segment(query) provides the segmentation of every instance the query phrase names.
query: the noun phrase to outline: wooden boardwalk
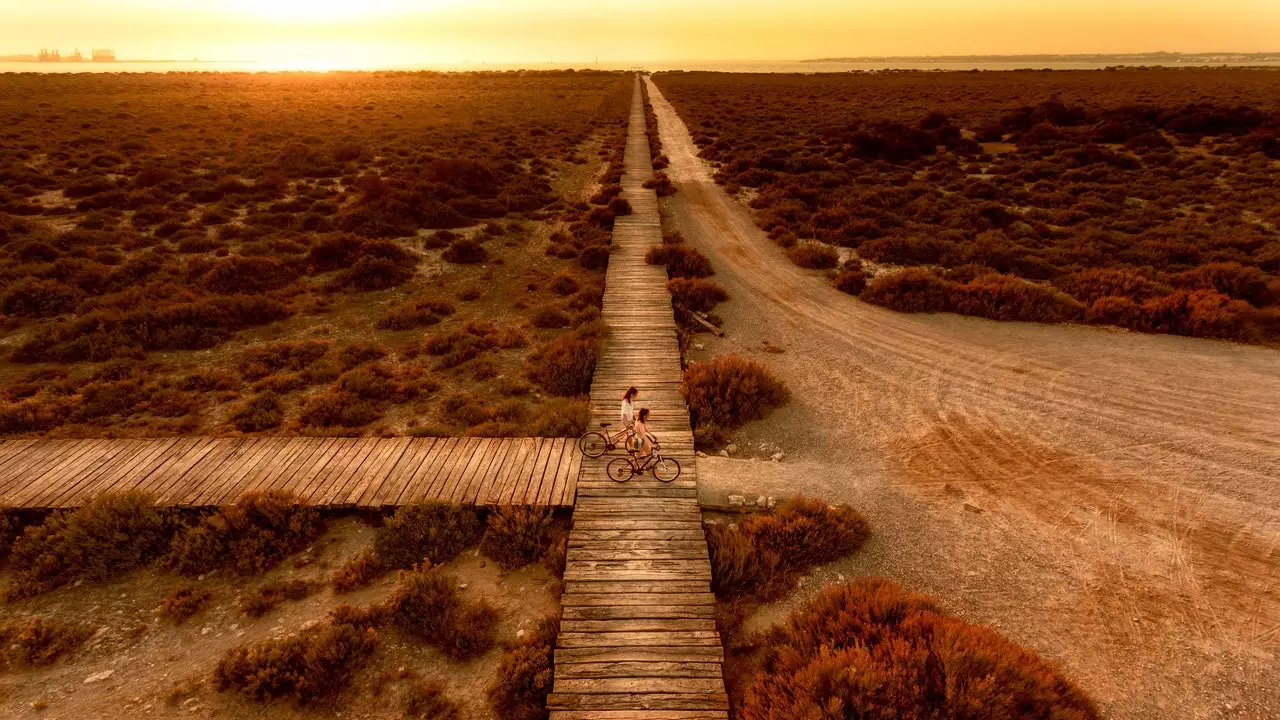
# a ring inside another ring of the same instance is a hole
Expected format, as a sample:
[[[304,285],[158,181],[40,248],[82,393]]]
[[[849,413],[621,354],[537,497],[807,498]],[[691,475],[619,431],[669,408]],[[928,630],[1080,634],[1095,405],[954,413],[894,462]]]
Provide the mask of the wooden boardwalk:
[[[265,438],[245,439],[171,438],[132,440],[19,440],[0,443],[0,507],[64,508],[80,506],[102,493],[141,490],[155,495],[157,503],[170,506],[217,506],[230,504],[248,491],[283,490],[293,492],[315,506],[378,508],[429,500],[485,506],[520,505],[567,507],[573,504],[582,458],[574,438]]]
[[[561,626],[555,658],[554,688],[547,701],[552,720],[727,720],[728,708],[722,674],[723,650],[715,625],[710,566],[697,498],[696,467],[688,413],[679,389],[682,372],[674,319],[664,269],[643,263],[646,249],[661,242],[657,196],[641,185],[653,174],[637,77],[626,147],[622,195],[630,201],[635,213],[616,219],[602,315],[610,329],[598,362],[591,393],[592,422],[615,422],[622,393],[632,383],[642,391],[636,406],[651,408],[650,429],[660,439],[664,453],[682,463],[681,478],[670,484],[658,483],[650,474],[619,485],[606,477],[605,466],[617,453],[595,460],[584,458],[569,543]]]

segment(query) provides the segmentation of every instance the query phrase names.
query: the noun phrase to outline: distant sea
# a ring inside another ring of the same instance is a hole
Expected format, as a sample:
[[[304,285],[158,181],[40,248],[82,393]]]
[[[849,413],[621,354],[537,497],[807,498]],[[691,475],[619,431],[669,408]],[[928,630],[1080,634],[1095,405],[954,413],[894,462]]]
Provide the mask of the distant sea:
[[[811,62],[698,62],[676,63],[530,63],[521,64],[489,63],[428,64],[376,67],[342,66],[339,62],[329,67],[248,62],[189,61],[165,62],[68,63],[0,62],[0,73],[80,73],[261,72],[335,70],[362,71],[386,70],[393,71],[433,70],[442,71],[477,71],[578,69],[623,70],[639,67],[649,71],[696,70],[749,73],[834,73],[858,70],[892,70],[995,71],[1024,69],[1093,70],[1117,66],[1115,62],[1038,62],[1030,61],[990,62],[910,62],[890,61]],[[1280,66],[1280,61],[1224,62],[1182,61],[1163,65],[1179,67],[1221,67]],[[1143,63],[1148,66],[1160,63]]]

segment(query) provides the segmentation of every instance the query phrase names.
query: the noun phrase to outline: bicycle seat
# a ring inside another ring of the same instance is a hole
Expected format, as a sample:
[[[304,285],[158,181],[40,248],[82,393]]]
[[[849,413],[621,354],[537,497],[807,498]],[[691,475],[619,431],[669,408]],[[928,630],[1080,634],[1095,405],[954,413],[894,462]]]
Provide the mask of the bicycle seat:
[[[608,422],[607,422],[604,422],[600,423],[601,428],[602,427],[606,427],[605,428],[609,427],[613,424]]]

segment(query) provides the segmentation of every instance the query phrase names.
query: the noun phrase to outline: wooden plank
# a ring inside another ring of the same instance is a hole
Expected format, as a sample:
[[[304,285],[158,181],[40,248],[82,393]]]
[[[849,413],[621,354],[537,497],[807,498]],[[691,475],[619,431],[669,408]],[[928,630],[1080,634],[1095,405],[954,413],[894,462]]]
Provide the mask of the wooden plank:
[[[537,455],[530,465],[530,470],[524,482],[517,485],[511,504],[533,504],[536,499],[537,491],[551,455],[554,444],[551,439],[540,438]]]
[[[695,662],[630,662],[580,663],[567,664],[561,668],[557,668],[556,679],[567,678],[656,677],[679,678],[712,678],[723,679],[721,663],[715,662],[703,663]]]
[[[647,632],[620,632],[612,633],[590,632],[559,632],[557,646],[566,648],[644,646],[709,646],[720,647],[719,633],[711,631]]]
[[[485,439],[476,437],[465,438],[457,447],[456,447],[448,464],[441,472],[442,477],[439,484],[438,489],[433,488],[433,494],[444,502],[449,502],[469,464],[476,454]]]
[[[407,450],[409,446],[410,439],[406,438],[383,439],[380,444],[386,448],[385,452],[378,456],[369,460],[366,465],[368,469],[363,475],[358,478],[358,483],[347,492],[344,505],[358,505],[363,496],[370,495],[377,490],[397,463]]]
[[[299,457],[314,443],[314,439],[302,437],[279,439],[275,453],[259,465],[243,485],[243,492],[267,492],[276,480],[290,469],[296,467]]]
[[[452,504],[463,504],[470,489],[470,485],[475,481],[481,467],[485,466],[492,458],[492,453],[497,446],[497,441],[492,438],[476,438],[477,442],[467,461],[456,475],[443,498]]]
[[[629,529],[589,530],[575,528],[569,539],[570,546],[583,545],[591,542],[612,540],[641,542],[648,541],[698,541],[705,542],[705,534],[700,523],[696,527],[684,530],[664,529]]]
[[[546,465],[542,478],[535,492],[532,487],[526,497],[526,503],[542,507],[548,506],[551,490],[555,483],[555,479],[560,470],[560,465],[563,459],[565,447],[568,443],[566,438],[556,438],[551,441],[551,446]]]
[[[571,506],[575,500],[578,481],[582,473],[582,464],[585,458],[575,440],[573,444],[573,456],[563,486],[559,488],[560,493],[554,504],[560,506]]]
[[[415,472],[426,459],[437,439],[433,438],[413,438],[404,454],[390,472],[375,494],[370,498],[362,498],[361,503],[375,507],[385,507],[392,504],[400,495]]]
[[[444,454],[439,459],[432,469],[429,478],[429,485],[423,489],[423,499],[430,500],[444,499],[447,485],[450,476],[462,460],[462,454],[469,442],[475,440],[474,438],[450,438],[442,450]]]
[[[723,662],[723,648],[717,644],[701,646],[610,646],[575,648],[558,647],[554,653],[556,665],[564,665],[578,663],[619,662]]]
[[[26,499],[39,493],[40,488],[34,484],[53,467],[59,465],[67,453],[73,450],[76,441],[62,440],[45,441],[38,445],[13,468],[6,491],[4,504],[8,506],[21,507]]]
[[[341,450],[345,449],[345,445],[341,441],[345,438],[326,438],[322,442],[296,471],[287,478],[283,478],[279,485],[273,485],[273,489],[278,489],[309,500],[309,490],[323,473],[328,464]]]
[[[681,593],[656,591],[652,592],[589,593],[585,592],[566,593],[562,599],[562,604],[565,608],[576,606],[658,606],[662,607],[683,606],[714,605],[716,601],[714,594],[694,592]]]
[[[602,695],[609,695],[635,693],[675,693],[686,694],[719,693],[724,692],[723,678],[692,677],[624,677],[602,678],[565,678],[555,677],[553,693],[568,693]]]
[[[340,464],[335,463],[326,481],[313,495],[312,503],[321,506],[333,504],[359,471],[363,463],[378,449],[379,445],[376,438],[359,438],[353,452],[346,457],[345,461]]]
[[[632,605],[610,606],[572,606],[564,607],[562,613],[562,621],[579,620],[629,620],[652,619],[714,619],[714,606],[710,604],[696,605]]]
[[[602,549],[584,548],[569,548],[567,561],[574,563],[581,561],[620,560],[708,560],[708,552],[706,545],[695,548],[684,548],[660,549],[655,548],[629,549],[606,548]]]
[[[520,453],[517,458],[517,462],[512,468],[508,477],[504,479],[501,499],[499,504],[506,505],[518,504],[523,498],[523,489],[527,483],[527,478],[531,471],[531,466],[536,459],[541,441],[537,438],[522,439]]]
[[[277,441],[269,438],[250,438],[246,442],[241,452],[234,458],[223,464],[216,473],[210,475],[198,493],[193,496],[189,504],[217,506],[233,502],[242,495],[246,484],[261,463],[268,462],[275,452]]]
[[[551,477],[550,482],[544,482],[544,488],[539,489],[539,504],[545,506],[556,505],[567,481],[570,466],[573,462],[573,457],[577,452],[577,444],[576,439],[561,439],[560,455],[556,464],[556,472]]]
[[[238,438],[217,440],[212,443],[212,447],[175,483],[167,490],[161,500],[166,505],[190,504],[185,502],[192,489],[198,489],[209,474],[216,471],[223,461],[234,456],[244,441]]]
[[[705,710],[556,710],[551,712],[549,720],[729,720],[728,711]]]
[[[504,439],[499,440],[487,463],[478,470],[477,479],[463,499],[464,504],[475,505],[481,505],[486,504],[487,496],[492,493],[493,487],[498,481],[498,475],[507,457],[515,451],[518,443],[513,439]]]
[[[637,710],[690,709],[705,709],[728,710],[728,698],[724,693],[690,694],[647,693],[635,694],[610,694],[604,695],[569,693],[553,693],[548,696],[548,709],[605,709],[614,710],[633,709]]]
[[[210,438],[192,438],[190,442],[175,445],[170,451],[166,463],[159,468],[148,477],[144,485],[155,497],[157,505],[166,504],[169,494],[174,486],[181,482],[184,476],[218,446],[218,441]],[[109,467],[99,472],[104,476],[115,471]],[[84,496],[82,492],[75,498],[68,498],[71,503]]]
[[[434,444],[429,455],[406,485],[405,489],[396,503],[401,504],[408,504],[421,502],[431,499],[430,488],[436,483],[439,471],[451,454],[452,450],[459,442],[457,438],[447,438]]]
[[[516,467],[520,465],[527,454],[528,448],[532,446],[532,440],[528,438],[518,438],[511,443],[503,460],[486,492],[482,494],[483,500],[477,500],[485,505],[494,506],[500,505],[510,483]]]
[[[56,496],[68,486],[73,486],[84,479],[83,471],[101,457],[106,446],[113,442],[108,440],[82,440],[57,466],[50,468],[46,474],[32,484],[37,490],[30,495],[24,504],[29,507],[40,506],[47,506],[49,497]]]
[[[70,505],[67,501],[78,496],[81,492],[89,491],[86,502],[91,501],[98,494],[93,492],[102,469],[113,465],[129,447],[118,440],[111,440],[109,444],[96,452],[90,463],[82,466],[76,474],[74,480],[63,484],[47,493],[38,500],[48,507],[66,507]]]
[[[307,476],[305,485],[299,485],[297,494],[305,499],[313,505],[321,504],[324,489],[329,484],[335,481],[336,476],[347,463],[362,447],[360,438],[336,438],[332,453],[323,458],[323,464]]]

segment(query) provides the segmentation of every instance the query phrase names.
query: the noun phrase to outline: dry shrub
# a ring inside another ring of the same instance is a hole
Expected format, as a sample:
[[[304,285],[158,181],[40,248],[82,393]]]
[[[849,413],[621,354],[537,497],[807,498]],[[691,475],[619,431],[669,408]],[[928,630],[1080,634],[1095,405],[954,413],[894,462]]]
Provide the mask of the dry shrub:
[[[397,330],[405,330],[435,325],[440,323],[442,318],[453,314],[457,310],[454,306],[447,302],[439,300],[422,300],[403,304],[394,308],[377,321],[376,327],[380,329]]]
[[[798,266],[811,269],[828,269],[835,268],[839,262],[839,255],[835,248],[825,244],[816,242],[807,242],[802,244],[797,244],[786,251],[787,256]]]
[[[952,310],[953,289],[955,284],[940,277],[932,271],[919,268],[908,268],[902,271],[877,275],[866,287],[859,297],[868,302],[902,312],[943,312]]]
[[[453,241],[442,253],[442,257],[445,261],[458,264],[477,264],[485,262],[488,258],[487,250],[479,242],[466,238],[461,238]]]
[[[845,269],[840,272],[834,280],[834,284],[837,289],[841,291],[855,296],[860,294],[865,289],[867,282],[866,275],[861,269]]]
[[[1082,319],[1085,307],[1070,296],[1049,286],[1032,283],[1009,276],[992,273],[982,276],[962,285],[953,286],[953,303],[954,312],[997,320],[1014,320],[1028,322],[1054,323]]]
[[[15,620],[0,626],[0,647],[5,651],[0,653],[0,671],[11,665],[19,667],[49,665],[62,656],[76,649],[92,635],[92,631],[84,626],[39,618],[32,618],[24,623]]]
[[[385,565],[371,548],[365,548],[354,558],[335,570],[330,581],[336,593],[346,593],[367,585],[388,571]]]
[[[366,664],[377,647],[377,633],[372,628],[362,629],[349,624],[335,623],[312,627],[297,634],[229,649],[223,656],[213,672],[218,691],[234,691],[258,701],[289,698],[301,707],[337,693],[348,686],[354,674]]]
[[[393,594],[387,602],[387,611],[394,625],[419,636],[432,645],[438,647],[451,660],[467,660],[485,653],[494,646],[498,612],[484,600],[468,601],[460,596],[457,579],[433,568],[416,571],[401,571]]]
[[[811,567],[852,554],[864,543],[869,534],[867,522],[849,506],[832,507],[820,501],[797,497],[781,504],[774,513],[751,515],[738,526],[713,526],[709,528],[708,539],[716,594],[722,598],[751,597],[761,600],[776,599],[792,588],[798,575]]]
[[[206,602],[212,598],[212,592],[204,588],[199,588],[189,585],[177,587],[167,595],[162,602],[160,614],[176,624],[180,624],[201,610]]]
[[[351,393],[340,391],[330,391],[306,397],[298,419],[305,425],[313,427],[346,427],[351,428],[364,426],[378,419],[383,414],[377,403]]]
[[[260,617],[280,603],[290,600],[301,600],[315,592],[318,588],[316,583],[303,580],[292,580],[290,581],[272,581],[265,584],[254,592],[242,595],[238,599],[239,608],[241,612],[256,618]]]
[[[519,428],[520,434],[535,437],[577,437],[585,432],[590,419],[589,403],[586,399],[557,397],[547,399],[535,408],[526,423]]]
[[[969,624],[941,613],[929,599],[908,593],[886,579],[870,578],[828,588],[790,615],[786,622],[754,638],[756,673],[745,693],[738,715],[745,720],[827,716],[825,709],[839,707],[845,717],[907,718],[1056,718],[1064,720],[1095,720],[1101,716],[1091,699],[1055,666],[990,629]]]
[[[719,303],[728,300],[728,294],[724,289],[715,283],[704,279],[676,277],[668,281],[668,289],[672,296],[673,302],[679,307],[692,312],[709,312]]]
[[[77,510],[52,514],[42,524],[29,526],[13,544],[10,555],[12,574],[6,593],[11,598],[24,597],[42,593],[77,579],[101,581],[120,573],[141,567],[165,554],[177,522],[175,514],[153,506],[153,497],[143,493],[131,492],[121,494],[105,493]]]
[[[781,381],[761,363],[732,355],[714,357],[709,362],[688,364],[684,374],[681,391],[688,404],[696,427],[706,423],[729,429],[735,428],[748,421],[764,417],[766,411],[780,406],[788,400],[789,393]]]
[[[652,247],[646,254],[644,259],[646,263],[653,265],[663,265],[667,268],[668,278],[704,278],[715,274],[710,262],[706,257],[696,250],[678,242],[667,243],[664,238],[664,244]]]
[[[602,341],[599,327],[594,324],[582,326],[573,332],[560,335],[542,348],[530,358],[528,374],[530,378],[552,394],[563,396],[581,395],[589,392]]]
[[[280,426],[284,416],[283,406],[275,392],[268,391],[259,395],[254,396],[232,407],[227,418],[240,432],[256,432]]]
[[[223,507],[194,526],[187,528],[175,538],[169,560],[170,567],[185,575],[197,575],[224,568],[246,575],[260,573],[275,566],[287,556],[302,549],[316,537],[322,528],[322,523],[316,510],[303,504],[301,498],[285,492],[246,493],[235,505]]]
[[[419,681],[411,685],[406,693],[404,713],[405,717],[426,720],[462,720],[461,708],[444,696],[443,690],[436,683]]]
[[[546,699],[552,688],[554,676],[553,654],[559,630],[559,618],[553,615],[542,620],[535,630],[506,651],[499,663],[495,679],[488,692],[491,703],[500,720],[543,720],[547,717]]]
[[[312,341],[304,342],[279,342],[247,349],[239,358],[238,367],[241,376],[247,380],[259,380],[279,371],[285,370],[297,372],[305,369],[325,355],[330,347],[329,343]]]
[[[0,563],[7,558],[13,543],[22,532],[23,526],[21,518],[16,510],[9,508],[0,508]]]
[[[388,569],[408,569],[420,564],[430,565],[449,562],[464,550],[474,545],[483,537],[485,523],[473,509],[438,502],[401,506],[376,534],[373,549],[378,562]]]
[[[537,560],[545,552],[551,527],[551,515],[547,509],[528,506],[508,506],[499,509],[489,516],[486,530],[480,545],[481,552],[504,568],[510,570],[520,568]]]

